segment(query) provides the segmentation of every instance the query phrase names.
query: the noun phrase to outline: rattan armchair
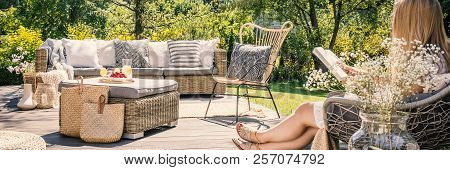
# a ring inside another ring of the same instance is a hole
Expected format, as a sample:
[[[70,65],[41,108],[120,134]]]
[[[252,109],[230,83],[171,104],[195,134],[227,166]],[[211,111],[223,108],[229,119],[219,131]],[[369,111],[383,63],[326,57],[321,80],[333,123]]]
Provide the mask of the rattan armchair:
[[[418,98],[426,98],[424,99],[415,99],[415,97],[410,98],[414,101],[397,106],[398,110],[409,112],[410,116],[407,123],[407,129],[419,144],[421,149],[441,149],[450,146],[450,86],[447,87],[434,94],[424,95]],[[343,93],[336,93],[331,93],[324,103],[324,118],[326,118],[326,127],[330,137],[334,141],[339,140],[346,143],[349,142],[350,137],[360,128],[360,123],[361,121],[358,115],[362,103],[358,101],[345,98]]]
[[[215,76],[213,78],[215,82],[208,105],[207,110],[206,108],[205,119],[207,116],[207,114],[213,98],[216,94],[216,86],[219,84],[231,85],[237,87],[237,94],[229,94],[237,97],[236,108],[236,122],[240,121],[239,120],[239,112],[238,114],[239,99],[241,96],[247,98],[248,105],[250,110],[250,105],[249,98],[258,98],[271,99],[279,118],[280,116],[278,109],[276,105],[269,87],[269,83],[268,82],[270,78],[279,54],[280,49],[288,34],[293,28],[293,23],[289,21],[283,24],[280,28],[265,28],[252,23],[248,23],[241,26],[239,35],[241,44],[247,43],[249,42],[244,42],[245,33],[250,29],[251,35],[251,40],[255,42],[249,43],[258,46],[271,46],[270,56],[267,63],[256,63],[248,69],[247,73],[243,76],[239,78],[233,77],[227,75],[223,77]],[[263,64],[264,64],[265,70],[263,76],[262,81],[257,82],[244,80],[243,78],[257,66]],[[267,90],[270,96],[271,97],[261,96],[252,96],[248,94],[248,88],[252,87],[258,89]],[[240,87],[246,87],[246,94],[240,94]]]

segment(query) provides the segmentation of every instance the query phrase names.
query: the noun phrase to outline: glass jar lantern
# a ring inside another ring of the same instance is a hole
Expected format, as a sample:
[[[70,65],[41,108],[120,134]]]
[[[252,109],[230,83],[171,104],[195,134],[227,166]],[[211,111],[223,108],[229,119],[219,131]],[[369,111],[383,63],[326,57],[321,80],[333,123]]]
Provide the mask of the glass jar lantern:
[[[132,69],[131,64],[132,66],[132,60],[130,59],[122,59],[122,73],[125,74],[126,78],[128,79],[132,79]]]

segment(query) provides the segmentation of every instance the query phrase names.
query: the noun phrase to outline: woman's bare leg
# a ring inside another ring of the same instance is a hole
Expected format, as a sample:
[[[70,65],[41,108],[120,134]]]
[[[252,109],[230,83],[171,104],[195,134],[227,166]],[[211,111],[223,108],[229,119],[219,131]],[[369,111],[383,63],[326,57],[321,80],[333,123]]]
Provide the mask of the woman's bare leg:
[[[306,147],[309,143],[311,143],[314,138],[315,134],[316,134],[318,129],[310,127],[306,129],[305,133],[302,135],[293,140],[289,141],[281,142],[273,142],[269,143],[259,144],[259,149],[256,144],[251,146],[251,148],[247,148],[245,149],[256,150],[260,149],[263,150],[289,150],[302,149]],[[243,148],[247,147],[242,144],[241,143],[241,147]]]
[[[297,108],[294,114],[291,115],[280,123],[274,127],[262,132],[255,134],[261,143],[283,142],[295,140],[300,140],[300,138],[306,131],[308,127],[313,127],[311,128],[317,129],[318,128],[315,122],[314,111],[314,103],[304,103]],[[310,133],[315,132],[314,130],[309,132]]]
[[[302,149],[306,147],[309,143],[311,143],[315,136],[317,132],[318,128],[315,128],[311,127],[306,129],[305,133],[293,140],[285,142],[270,143],[260,144],[259,147],[262,150],[289,150]]]

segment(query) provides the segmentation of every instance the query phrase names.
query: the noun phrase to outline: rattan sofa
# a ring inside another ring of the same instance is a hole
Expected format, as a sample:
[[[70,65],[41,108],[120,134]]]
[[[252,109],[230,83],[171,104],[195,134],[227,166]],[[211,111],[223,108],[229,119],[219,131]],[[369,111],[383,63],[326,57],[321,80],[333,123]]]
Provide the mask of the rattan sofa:
[[[421,149],[439,149],[448,148],[450,145],[450,86],[447,87],[433,94],[422,94],[411,97],[406,104],[398,105],[396,109],[403,111],[409,112],[410,116],[407,123],[407,128],[408,130],[418,143]],[[331,139],[336,143],[337,140],[347,143],[352,135],[359,129],[361,120],[358,116],[362,103],[356,100],[345,98],[343,93],[336,92],[328,94],[330,95],[324,103],[324,115],[326,119],[326,128]]]
[[[145,69],[133,68],[133,75],[135,78],[152,79],[167,79],[174,80],[178,82],[178,92],[183,95],[184,94],[211,94],[215,83],[213,79],[213,75],[220,76],[224,76],[227,71],[227,51],[220,49],[216,49],[214,56],[214,65],[212,71],[208,70],[202,70],[201,72],[179,71],[175,71],[171,68],[144,68],[154,73],[151,75],[144,75]],[[36,54],[35,67],[36,72],[46,72],[52,68],[48,68],[48,49],[41,48],[36,50]],[[99,77],[99,71],[94,70],[87,72],[81,72],[74,70],[75,76],[82,76],[86,78],[95,77]],[[216,88],[216,94],[225,94],[225,85],[218,85]],[[28,77],[24,77],[24,81],[25,79]]]

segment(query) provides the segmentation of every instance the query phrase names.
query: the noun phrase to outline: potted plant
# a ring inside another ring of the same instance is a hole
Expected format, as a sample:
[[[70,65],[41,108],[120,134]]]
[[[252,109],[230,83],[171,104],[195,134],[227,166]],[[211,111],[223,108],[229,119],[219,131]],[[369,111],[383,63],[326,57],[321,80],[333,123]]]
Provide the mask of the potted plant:
[[[357,96],[362,105],[360,113],[361,123],[361,128],[350,138],[349,145],[349,149],[375,149],[392,150],[419,149],[418,144],[406,129],[406,123],[408,119],[409,113],[397,109],[398,105],[403,104],[406,97],[411,96],[422,91],[415,87],[422,87],[426,91],[436,86],[438,67],[436,63],[440,60],[439,53],[441,53],[440,49],[434,45],[423,45],[418,41],[409,42],[399,39],[386,39],[382,45],[385,48],[388,55],[372,58],[356,65],[363,71],[347,79],[345,85],[346,91]]]

